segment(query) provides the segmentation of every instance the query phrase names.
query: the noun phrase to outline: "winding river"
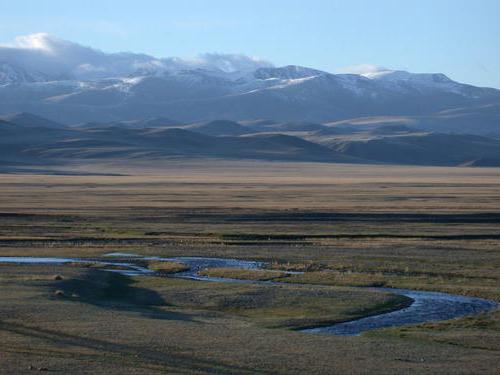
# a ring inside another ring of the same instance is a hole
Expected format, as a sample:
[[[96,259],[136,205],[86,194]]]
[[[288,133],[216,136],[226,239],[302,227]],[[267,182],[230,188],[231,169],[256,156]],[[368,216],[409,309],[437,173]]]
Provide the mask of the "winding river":
[[[302,332],[341,335],[358,335],[365,331],[380,328],[398,326],[451,319],[493,310],[500,307],[499,303],[485,299],[454,295],[445,293],[385,288],[368,288],[375,291],[388,292],[407,296],[413,299],[413,303],[408,307],[399,310],[323,327],[306,329]],[[199,270],[210,268],[218,268],[261,269],[265,263],[232,259],[197,257],[175,257],[171,258],[147,257],[125,253],[110,253],[105,255],[109,259],[115,257],[117,261],[112,260],[45,257],[0,257],[0,263],[29,264],[61,264],[77,262],[94,262],[111,266],[119,266],[125,269],[110,269],[105,271],[121,273],[128,276],[153,275],[153,271],[135,264],[136,260],[145,261],[155,260],[180,262],[189,266],[190,270],[176,274],[175,277],[205,281],[213,281],[247,283],[259,283],[251,280],[241,280],[218,278],[202,276],[198,274]]]

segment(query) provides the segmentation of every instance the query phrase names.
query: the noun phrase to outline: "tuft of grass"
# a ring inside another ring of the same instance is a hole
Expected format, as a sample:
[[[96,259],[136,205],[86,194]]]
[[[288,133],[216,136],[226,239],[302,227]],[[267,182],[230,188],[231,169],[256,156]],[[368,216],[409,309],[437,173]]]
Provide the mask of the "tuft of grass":
[[[199,274],[204,276],[224,278],[237,279],[251,280],[256,281],[267,281],[284,278],[288,276],[288,273],[272,270],[252,270],[229,268],[213,268],[200,271]]]
[[[170,274],[187,271],[189,268],[186,264],[178,262],[166,261],[151,261],[149,262],[148,263],[148,268],[156,272],[164,274]]]
[[[496,300],[500,301],[500,291],[498,287],[498,280],[493,278],[461,277],[427,275],[423,274],[418,275],[386,273],[382,272],[360,272],[327,270],[319,272],[308,272],[301,274],[292,274],[285,278],[274,280],[280,282],[306,284],[340,286],[373,287],[384,287],[409,289],[435,291],[439,291],[453,294],[466,295]]]
[[[106,264],[105,264],[98,262],[70,262],[64,264],[67,266],[78,268],[85,268],[106,270],[128,270],[129,268],[130,267],[120,265]]]
[[[408,339],[415,339],[449,344],[464,347],[470,349],[483,349],[495,352],[500,352],[500,310],[496,310],[487,313],[439,322],[430,322],[412,326],[407,326],[388,328],[365,333],[365,335],[374,337],[393,336]]]
[[[379,287],[386,286],[386,282],[382,274],[367,274],[350,272],[324,271],[320,271],[318,272],[307,272],[300,274],[292,274],[285,278],[275,280],[278,281],[287,283],[308,284],[319,285],[342,286],[367,287]]]
[[[274,261],[267,264],[266,268],[274,270],[288,271],[297,272],[312,272],[324,270],[327,266],[325,264],[311,261],[307,262],[300,263],[282,262]]]

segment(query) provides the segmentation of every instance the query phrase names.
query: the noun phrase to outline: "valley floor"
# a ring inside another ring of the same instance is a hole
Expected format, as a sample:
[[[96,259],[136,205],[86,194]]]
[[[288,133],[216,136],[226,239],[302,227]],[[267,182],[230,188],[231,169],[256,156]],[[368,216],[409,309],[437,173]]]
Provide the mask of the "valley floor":
[[[357,287],[375,285],[440,291],[500,300],[500,169],[434,168],[293,163],[235,162],[191,159],[148,165],[74,165],[72,171],[88,175],[0,174],[0,256],[65,256],[94,258],[113,251],[169,257],[193,255],[257,260],[266,262],[273,279],[284,270],[302,270],[306,274],[287,277],[278,291],[272,287],[197,282],[163,277],[127,277],[83,267],[0,264],[0,374],[28,373],[30,366],[60,373],[83,374],[106,373],[125,374],[180,373],[384,373],[497,373],[500,353],[500,315],[498,311],[454,320],[368,332],[358,337],[327,336],[292,331],[295,323],[320,318],[340,321],[382,308],[389,297]],[[63,297],[54,295],[59,289],[65,293]],[[246,273],[245,278],[263,277]]]

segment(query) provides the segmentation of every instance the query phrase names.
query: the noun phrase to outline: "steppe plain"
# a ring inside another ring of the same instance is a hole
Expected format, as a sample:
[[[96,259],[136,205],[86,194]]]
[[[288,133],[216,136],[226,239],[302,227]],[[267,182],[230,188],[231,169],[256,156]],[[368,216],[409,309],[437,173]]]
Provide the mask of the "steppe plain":
[[[173,159],[154,162],[76,164],[49,171],[33,169],[0,175],[0,256],[69,257],[99,259],[106,253],[117,252],[166,257],[183,256],[223,257],[266,262],[267,270],[248,272],[221,269],[209,271],[219,276],[281,281],[280,285],[215,283],[184,280],[166,275],[129,277],[82,265],[26,265],[0,264],[0,374],[25,373],[42,370],[63,374],[246,373],[280,374],[383,373],[498,373],[500,353],[500,311],[452,320],[366,332],[360,336],[332,336],[298,332],[297,328],[338,322],[401,307],[406,302],[395,295],[371,291],[362,287],[381,286],[437,291],[500,300],[500,168],[425,167],[237,161],[206,159]],[[306,271],[299,275],[283,276],[285,270]]]

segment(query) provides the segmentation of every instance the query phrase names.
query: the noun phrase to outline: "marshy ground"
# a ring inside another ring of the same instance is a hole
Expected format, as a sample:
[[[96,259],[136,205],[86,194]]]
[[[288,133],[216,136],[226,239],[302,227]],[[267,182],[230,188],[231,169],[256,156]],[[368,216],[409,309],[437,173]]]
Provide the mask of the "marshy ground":
[[[292,328],[345,320],[393,308],[406,302],[393,295],[355,288],[361,286],[380,286],[439,291],[500,300],[500,169],[390,167],[276,163],[176,161],[160,167],[119,169],[113,166],[99,166],[98,173],[120,172],[120,176],[0,175],[0,256],[64,256],[92,258],[114,251],[166,257],[179,256],[199,256],[249,259],[267,262],[266,270],[211,269],[209,275],[284,282],[278,286],[207,283],[163,277],[130,277],[106,272],[90,266],[24,265],[0,264],[0,373],[29,373],[29,366],[65,373],[329,373],[395,373],[412,371],[448,373],[495,373],[498,369],[500,334],[499,311],[448,321],[373,331],[358,337],[336,337],[295,332]],[[178,265],[153,263],[148,265],[166,273],[177,269]],[[305,274],[284,274],[291,269]]]

